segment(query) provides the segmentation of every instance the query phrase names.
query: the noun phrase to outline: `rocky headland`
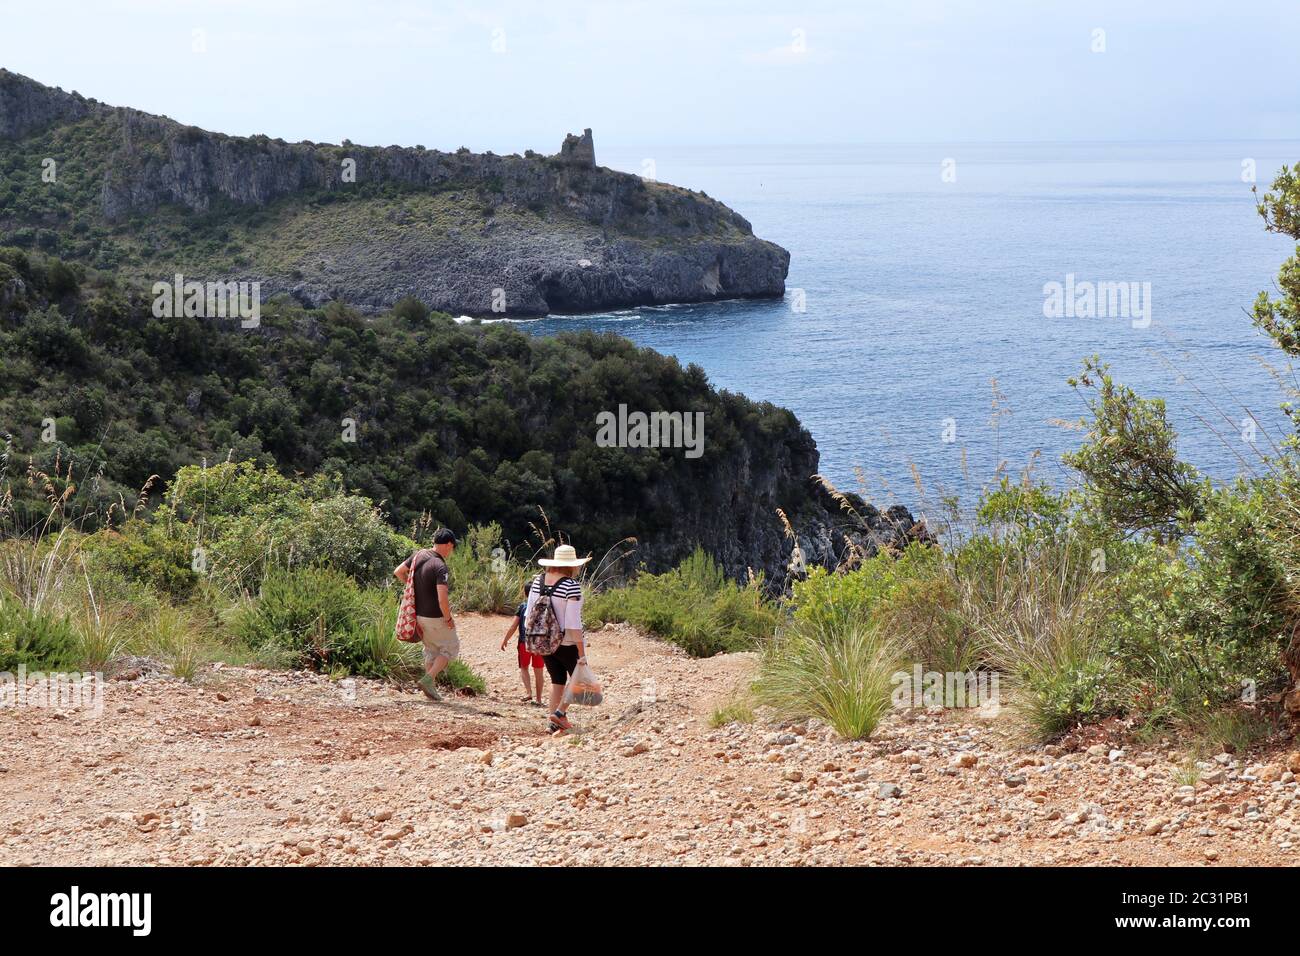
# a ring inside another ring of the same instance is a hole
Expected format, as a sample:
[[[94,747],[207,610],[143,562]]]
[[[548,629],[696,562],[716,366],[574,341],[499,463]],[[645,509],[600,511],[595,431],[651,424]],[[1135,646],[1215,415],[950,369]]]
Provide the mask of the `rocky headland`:
[[[0,203],[0,228],[66,258],[117,269],[149,282],[180,273],[199,280],[261,281],[263,296],[284,292],[310,307],[336,299],[374,313],[410,296],[452,315],[525,317],[643,305],[782,295],[790,255],[777,245],[757,238],[744,217],[702,193],[597,166],[592,132],[568,136],[555,155],[502,155],[396,146],[337,145],[218,134],[129,108],[110,106],[0,69],[0,169],[9,168],[7,199]],[[52,159],[56,177],[42,176]]]

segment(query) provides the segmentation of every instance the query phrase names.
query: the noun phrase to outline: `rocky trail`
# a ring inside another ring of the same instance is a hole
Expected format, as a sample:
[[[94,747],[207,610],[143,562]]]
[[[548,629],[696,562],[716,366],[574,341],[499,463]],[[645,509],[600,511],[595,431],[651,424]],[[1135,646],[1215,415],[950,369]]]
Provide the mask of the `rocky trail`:
[[[625,626],[592,633],[589,658],[607,686],[604,707],[572,710],[573,735],[548,737],[543,709],[522,704],[513,647],[498,651],[509,617],[461,616],[462,654],[489,682],[489,695],[435,702],[378,681],[333,682],[317,675],[213,665],[192,686],[150,671],[108,683],[102,714],[34,708],[0,710],[0,865],[320,865],[577,864],[1295,865],[1300,859],[1300,754],[1283,751],[1253,760],[1220,755],[1189,776],[1184,756],[1167,749],[1125,750],[1100,737],[1065,748],[1019,748],[1010,743],[1004,720],[963,712],[903,711],[890,716],[869,742],[843,742],[824,728],[752,724],[710,728],[709,715],[753,669],[752,654],[694,660]]]

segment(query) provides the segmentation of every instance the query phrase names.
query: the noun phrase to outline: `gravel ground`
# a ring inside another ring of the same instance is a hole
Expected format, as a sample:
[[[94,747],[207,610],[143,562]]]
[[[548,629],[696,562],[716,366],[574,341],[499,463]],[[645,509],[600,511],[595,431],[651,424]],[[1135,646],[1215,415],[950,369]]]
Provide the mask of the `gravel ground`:
[[[1205,763],[1191,785],[1182,755],[1166,749],[1124,750],[1100,736],[1061,747],[1024,749],[1010,743],[1003,718],[983,718],[970,711],[895,713],[867,743],[842,742],[824,728],[764,723],[709,728],[708,715],[753,670],[753,655],[739,654],[698,661],[620,625],[590,635],[590,661],[607,685],[605,706],[573,709],[574,734],[548,737],[543,710],[522,704],[513,649],[497,650],[510,619],[467,615],[459,618],[464,657],[489,681],[489,695],[437,703],[385,683],[214,665],[190,686],[141,667],[107,686],[102,714],[30,707],[0,710],[0,865],[328,865],[413,864],[1060,865],[1297,865],[1300,855],[1300,753],[1284,750],[1249,761],[1223,754]]]

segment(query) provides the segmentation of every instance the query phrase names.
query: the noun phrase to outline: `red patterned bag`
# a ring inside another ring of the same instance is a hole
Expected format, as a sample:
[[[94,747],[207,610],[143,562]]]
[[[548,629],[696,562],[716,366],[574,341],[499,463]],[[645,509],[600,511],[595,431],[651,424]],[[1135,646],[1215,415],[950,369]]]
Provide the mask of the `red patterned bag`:
[[[411,555],[411,569],[406,579],[405,586],[399,606],[395,627],[395,636],[398,641],[409,643],[421,643],[422,637],[419,623],[417,618],[415,600],[415,582],[416,570],[415,555]]]

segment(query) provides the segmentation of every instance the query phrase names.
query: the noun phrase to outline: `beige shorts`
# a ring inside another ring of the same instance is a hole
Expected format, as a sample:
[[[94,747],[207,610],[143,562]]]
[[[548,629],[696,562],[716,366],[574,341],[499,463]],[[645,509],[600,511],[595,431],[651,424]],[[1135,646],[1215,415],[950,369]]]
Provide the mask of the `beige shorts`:
[[[447,626],[444,618],[418,617],[422,640],[425,664],[430,664],[437,656],[445,656],[449,659],[455,659],[459,653],[459,639],[454,628]]]

